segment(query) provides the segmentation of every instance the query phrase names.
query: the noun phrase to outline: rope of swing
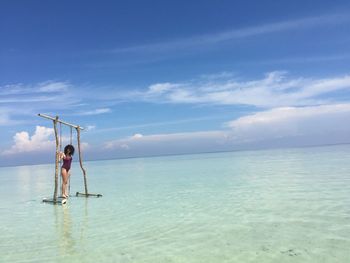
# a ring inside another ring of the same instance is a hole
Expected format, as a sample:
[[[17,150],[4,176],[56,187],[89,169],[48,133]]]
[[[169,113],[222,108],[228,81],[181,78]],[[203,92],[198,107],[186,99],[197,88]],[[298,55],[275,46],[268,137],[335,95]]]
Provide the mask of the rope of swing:
[[[59,125],[60,124],[59,130],[60,128],[59,137],[60,137],[59,139],[59,143],[60,155],[62,152],[62,125],[60,121]],[[70,145],[72,145],[72,136],[73,138],[72,134],[73,133],[72,131],[72,127],[70,127]],[[70,194],[70,175],[68,178],[68,197]],[[62,186],[62,176],[61,174],[60,179],[60,186]],[[60,168],[62,165],[62,158],[60,158],[59,162],[60,164]],[[61,188],[61,196],[63,195],[62,191],[62,187]]]
[[[60,123],[60,154],[62,151],[62,123]],[[70,128],[70,145],[72,145],[73,139],[73,130],[71,126]],[[70,193],[70,175],[68,178],[68,197]],[[60,185],[62,186],[62,174],[60,177]],[[62,166],[62,158],[60,158],[60,166]],[[61,197],[63,193],[62,192],[62,187],[61,189]]]
[[[72,128],[70,125],[70,145],[72,145]]]
[[[59,148],[60,158],[59,157],[60,168],[62,165],[62,157],[61,159],[62,155],[61,157],[62,149],[62,125],[63,124],[59,123],[60,127],[60,132],[59,137],[60,135],[59,142]],[[60,185],[59,183],[61,190],[61,196],[63,195],[62,190],[62,173],[60,177],[59,175],[60,181]]]

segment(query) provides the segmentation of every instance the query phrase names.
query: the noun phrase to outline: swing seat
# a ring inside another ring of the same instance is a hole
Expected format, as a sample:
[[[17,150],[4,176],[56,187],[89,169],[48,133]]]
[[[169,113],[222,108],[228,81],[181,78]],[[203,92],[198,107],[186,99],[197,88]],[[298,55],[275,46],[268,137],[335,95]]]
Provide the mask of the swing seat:
[[[42,200],[44,203],[48,203],[56,205],[63,205],[67,203],[67,199],[62,197],[58,197],[55,201],[53,198],[45,198]]]
[[[85,193],[76,192],[76,197],[98,197],[96,198],[102,197],[102,194],[95,194],[89,193],[85,194]]]

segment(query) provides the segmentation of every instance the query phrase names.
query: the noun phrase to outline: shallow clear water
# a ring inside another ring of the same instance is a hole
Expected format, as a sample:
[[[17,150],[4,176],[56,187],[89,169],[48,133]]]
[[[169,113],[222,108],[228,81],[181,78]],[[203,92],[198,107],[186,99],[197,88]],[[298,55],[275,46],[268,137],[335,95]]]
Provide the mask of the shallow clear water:
[[[71,197],[65,207],[41,203],[42,198],[52,196],[54,165],[43,165],[0,168],[0,262],[90,262],[285,262],[350,262],[350,145],[337,146],[279,150],[236,152],[149,158],[87,162],[89,192],[104,194],[102,198],[83,198]],[[71,184],[71,194],[83,190],[82,173],[74,163]]]

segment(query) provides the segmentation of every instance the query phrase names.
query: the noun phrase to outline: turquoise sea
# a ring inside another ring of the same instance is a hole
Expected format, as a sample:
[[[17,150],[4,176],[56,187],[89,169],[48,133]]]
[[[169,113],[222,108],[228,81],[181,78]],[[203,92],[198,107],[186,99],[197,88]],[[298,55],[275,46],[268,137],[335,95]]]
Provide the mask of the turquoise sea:
[[[0,168],[0,262],[187,262],[209,263],[232,262],[331,262],[350,262],[350,145],[336,146],[233,152],[86,162],[90,192],[103,194],[102,198],[80,198],[72,196],[64,207],[41,203],[42,197],[52,197],[54,164]],[[82,174],[75,162],[71,182],[71,194],[83,190]]]

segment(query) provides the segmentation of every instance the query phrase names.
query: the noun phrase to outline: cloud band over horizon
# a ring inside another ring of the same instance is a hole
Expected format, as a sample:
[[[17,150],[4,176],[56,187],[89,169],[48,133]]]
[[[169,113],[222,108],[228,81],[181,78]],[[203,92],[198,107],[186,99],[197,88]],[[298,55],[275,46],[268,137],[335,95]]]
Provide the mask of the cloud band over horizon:
[[[349,143],[346,136],[350,131],[350,103],[344,104],[323,105],[300,107],[279,107],[240,117],[234,120],[223,123],[224,129],[220,130],[189,132],[182,133],[152,134],[144,135],[139,133],[125,138],[103,142],[99,145],[95,145],[97,157],[101,150],[109,152],[109,156],[124,157],[131,155],[156,155],[157,152],[165,154],[176,153],[191,153],[191,149],[196,152],[205,151],[212,151],[233,150],[250,148],[254,145],[264,145],[267,141],[273,147],[278,147],[281,143],[285,146],[293,146],[288,144],[288,140],[293,139],[293,143],[308,145],[318,144]],[[31,137],[27,131],[18,132],[14,137],[14,144],[10,149],[3,151],[1,155],[6,156],[23,153],[39,153],[48,152],[54,150],[54,142],[52,138],[53,129],[38,126]],[[332,138],[332,134],[339,137]],[[93,154],[90,147],[89,154]]]

